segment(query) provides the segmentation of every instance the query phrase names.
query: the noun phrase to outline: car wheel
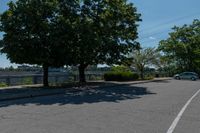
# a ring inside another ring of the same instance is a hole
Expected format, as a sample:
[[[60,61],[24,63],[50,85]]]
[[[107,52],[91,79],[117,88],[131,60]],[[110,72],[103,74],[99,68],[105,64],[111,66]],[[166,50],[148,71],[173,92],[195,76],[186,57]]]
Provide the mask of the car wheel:
[[[180,80],[180,77],[176,76],[178,77],[174,77],[178,80]]]
[[[191,80],[194,81],[197,79],[193,77],[192,76]]]

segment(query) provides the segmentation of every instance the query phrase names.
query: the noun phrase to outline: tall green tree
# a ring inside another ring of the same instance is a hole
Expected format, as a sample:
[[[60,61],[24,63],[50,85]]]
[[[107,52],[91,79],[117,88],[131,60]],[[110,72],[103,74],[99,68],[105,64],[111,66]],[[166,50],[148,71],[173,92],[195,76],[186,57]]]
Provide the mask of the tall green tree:
[[[173,62],[179,70],[180,71],[193,71],[200,72],[199,66],[200,66],[200,21],[195,19],[191,25],[184,25],[181,27],[176,27],[176,25],[173,29],[173,32],[170,33],[168,39],[160,41],[159,45],[159,49],[163,52],[166,58],[167,58]]]
[[[143,79],[144,79],[144,73],[145,67],[151,66],[155,65],[153,66],[159,66],[160,55],[159,51],[156,50],[158,49],[152,48],[144,48],[142,49],[133,51],[132,55],[129,56],[132,58],[132,66],[136,68],[136,70],[140,72],[140,78]]]
[[[35,64],[43,66],[44,73],[43,80],[44,86],[48,86],[48,68],[51,66],[55,67],[64,65],[62,61],[65,52],[62,47],[57,40],[61,37],[58,34],[58,28],[57,24],[59,13],[58,15],[59,5],[59,0],[19,0],[15,2],[8,2],[9,7],[7,11],[0,15],[0,31],[4,32],[2,43],[2,52],[7,54],[8,59],[12,62],[20,64]]]
[[[164,55],[160,57],[159,66],[158,71],[164,75],[170,77],[168,76],[172,76],[175,75],[175,74],[180,72],[180,71],[176,69],[176,65],[174,61],[173,60],[169,58]]]
[[[101,63],[104,64],[104,63],[108,64],[117,63],[124,58],[126,54],[136,47],[137,44],[135,40],[137,37],[137,31],[138,21],[140,21],[140,14],[137,13],[136,7],[131,3],[127,2],[127,0],[111,0],[113,1],[105,0],[83,0],[79,2],[77,8],[77,16],[73,23],[73,31],[74,36],[71,41],[73,49],[71,53],[73,65],[75,65],[79,67],[80,82],[85,82],[85,76],[84,71],[88,65],[93,65]],[[68,19],[67,15],[62,15],[65,19]],[[62,4],[65,6],[68,4]]]

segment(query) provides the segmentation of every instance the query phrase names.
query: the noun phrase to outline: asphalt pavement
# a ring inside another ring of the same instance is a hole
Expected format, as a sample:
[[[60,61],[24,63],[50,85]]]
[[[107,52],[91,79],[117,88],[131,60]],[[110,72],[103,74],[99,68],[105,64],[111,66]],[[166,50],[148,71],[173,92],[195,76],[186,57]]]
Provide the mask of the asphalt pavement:
[[[5,87],[0,88],[0,102],[3,101],[13,100],[29,98],[45,96],[49,96],[67,93],[68,92],[72,92],[81,91],[87,89],[89,86],[90,90],[91,88],[102,87],[106,88],[107,87],[121,86],[129,84],[138,84],[143,83],[160,81],[172,79],[170,78],[155,78],[151,80],[146,80],[132,81],[124,82],[106,81],[91,81],[84,85],[84,87],[80,85],[76,84],[69,84],[65,86],[55,87],[43,87],[42,84],[26,85],[13,86]]]
[[[87,88],[82,91],[71,92],[69,91],[61,94],[50,96],[30,98],[0,102],[0,133],[80,133],[166,133],[188,101],[200,88],[200,81],[172,80],[164,80],[162,81],[158,81],[146,83],[132,84],[128,84],[121,86]],[[197,94],[191,101],[180,117],[172,133],[200,133],[200,94]]]

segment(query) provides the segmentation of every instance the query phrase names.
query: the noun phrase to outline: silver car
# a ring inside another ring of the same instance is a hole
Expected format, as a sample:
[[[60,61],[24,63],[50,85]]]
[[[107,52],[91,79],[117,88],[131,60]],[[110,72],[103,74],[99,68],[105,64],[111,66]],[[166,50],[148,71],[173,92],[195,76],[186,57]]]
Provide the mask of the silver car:
[[[183,79],[189,79],[194,81],[198,79],[199,79],[199,77],[197,73],[193,72],[185,72],[178,74],[174,75],[175,80],[176,79],[180,79],[178,80]]]

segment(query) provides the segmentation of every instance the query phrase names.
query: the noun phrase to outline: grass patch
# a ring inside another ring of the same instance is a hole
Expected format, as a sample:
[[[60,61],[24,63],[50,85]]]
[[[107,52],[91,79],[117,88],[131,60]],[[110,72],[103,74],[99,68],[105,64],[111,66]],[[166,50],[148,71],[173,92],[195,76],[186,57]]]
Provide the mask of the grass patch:
[[[24,79],[23,77],[22,84],[25,85],[29,85],[33,84],[33,80],[32,77],[25,77]]]

